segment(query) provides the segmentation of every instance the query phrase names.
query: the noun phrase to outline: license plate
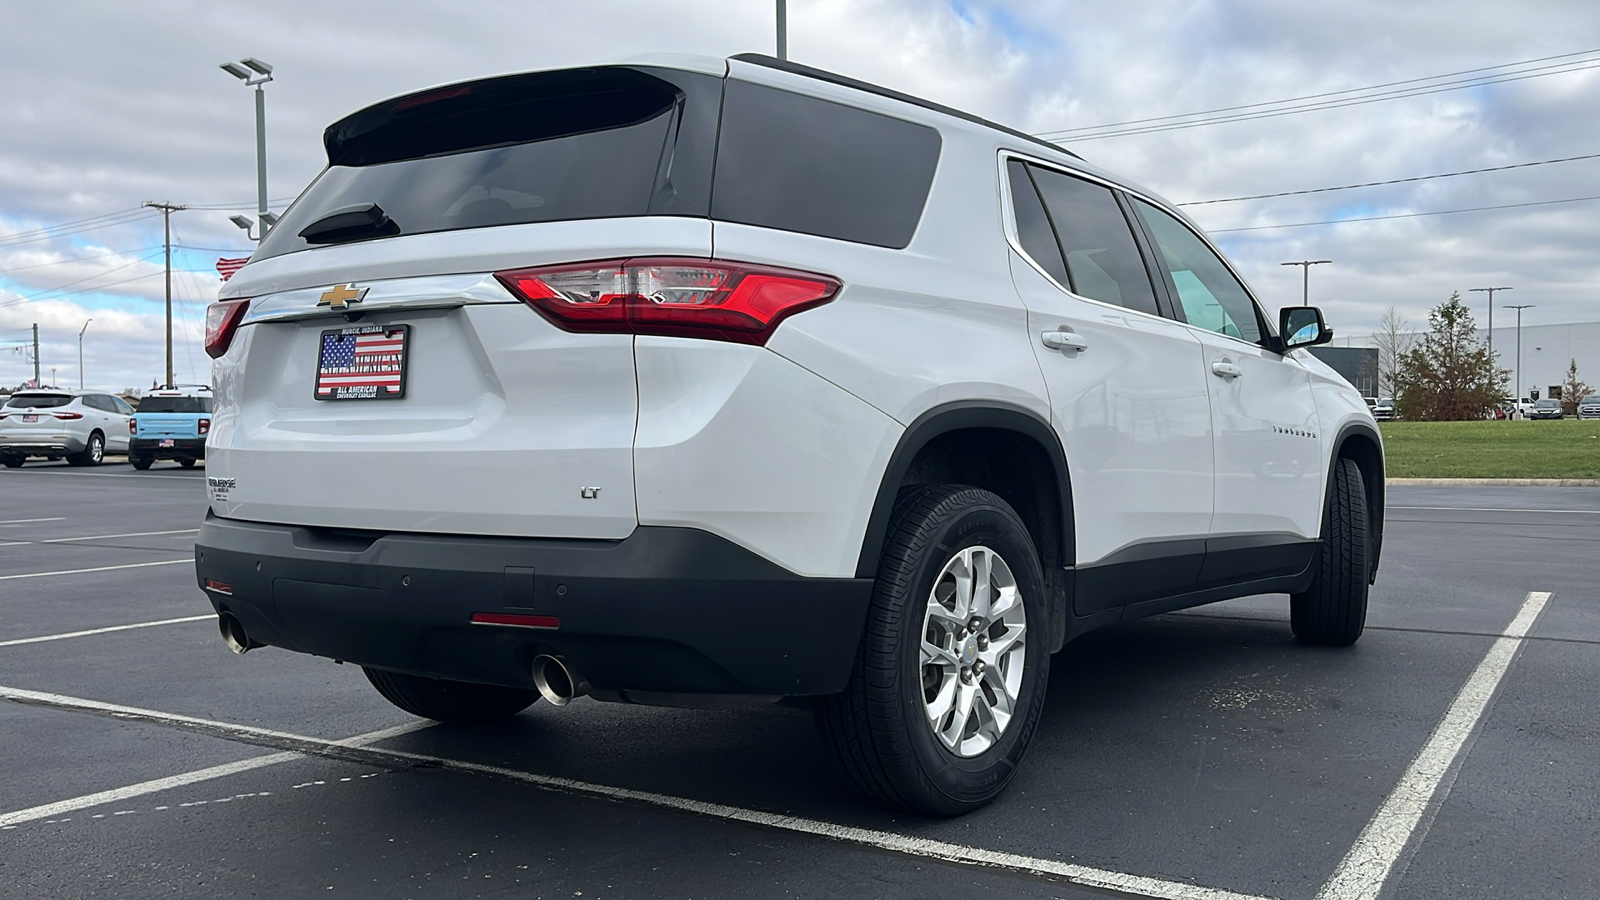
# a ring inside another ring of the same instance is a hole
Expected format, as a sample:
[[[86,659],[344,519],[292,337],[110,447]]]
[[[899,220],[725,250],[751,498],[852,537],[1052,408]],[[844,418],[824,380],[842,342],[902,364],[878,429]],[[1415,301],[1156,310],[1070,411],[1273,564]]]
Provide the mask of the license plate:
[[[170,448],[175,447],[175,439],[162,439],[158,441],[158,447],[163,448]]]
[[[23,414],[21,417],[21,423],[37,423],[39,417],[35,414]]]
[[[315,380],[314,397],[318,400],[355,400],[402,399],[405,393],[410,325],[355,326],[323,331],[320,338]]]

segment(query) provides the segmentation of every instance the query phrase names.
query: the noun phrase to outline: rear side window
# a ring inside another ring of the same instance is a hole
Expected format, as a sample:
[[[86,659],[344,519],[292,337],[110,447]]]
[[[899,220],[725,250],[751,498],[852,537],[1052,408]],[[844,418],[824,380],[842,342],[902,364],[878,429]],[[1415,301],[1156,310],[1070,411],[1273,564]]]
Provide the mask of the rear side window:
[[[149,413],[210,413],[212,409],[212,401],[210,397],[187,396],[150,396],[142,399],[139,406],[139,411]]]
[[[53,408],[65,406],[72,402],[73,397],[69,395],[45,394],[33,394],[19,393],[10,397],[6,404],[6,408]]]
[[[908,245],[921,219],[942,144],[937,129],[848,106],[736,80],[727,81],[712,196],[712,219],[899,249]]]
[[[1019,160],[1009,160],[1007,165],[1019,242],[1029,257],[1044,269],[1061,285],[1071,284],[1054,232],[1039,196],[1028,173],[1026,164]]]
[[[84,405],[96,410],[106,412],[114,412],[114,407],[108,397],[100,395],[86,395],[82,398]]]
[[[113,396],[112,399],[116,407],[116,411],[120,414],[125,415],[132,415],[134,411],[133,407],[129,405],[126,401],[119,397]]]
[[[1169,214],[1137,198],[1135,204],[1151,229],[1171,277],[1171,286],[1180,303],[1186,321],[1191,325],[1258,344],[1263,336],[1254,304],[1247,291],[1217,254],[1185,224]]]
[[[1026,165],[1026,173],[1036,185],[1065,266],[1067,278],[1062,282],[1078,295],[1154,315],[1159,313],[1152,282],[1127,219],[1110,188],[1038,166]],[[1023,235],[1023,202],[1018,202],[1019,236]],[[1012,160],[1013,172],[1024,166]],[[1014,199],[1017,178],[1013,175]]]
[[[328,128],[324,138],[330,164],[288,211],[254,255],[257,260],[314,246],[298,233],[337,211],[377,205],[391,223],[354,237],[358,239],[538,222],[652,215],[707,216],[721,79],[704,74],[628,68],[598,68],[514,76],[462,84],[388,101],[352,115]]]

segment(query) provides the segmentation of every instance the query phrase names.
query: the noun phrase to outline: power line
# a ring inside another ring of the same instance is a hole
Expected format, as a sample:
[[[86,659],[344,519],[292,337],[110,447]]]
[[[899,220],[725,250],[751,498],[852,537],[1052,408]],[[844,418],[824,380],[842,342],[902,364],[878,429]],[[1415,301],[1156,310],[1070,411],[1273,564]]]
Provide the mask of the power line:
[[[42,295],[51,294],[63,288],[74,286],[135,265],[148,261],[153,258],[152,254],[118,266],[48,289],[41,290],[32,294],[25,294],[19,295],[22,299],[29,300],[36,299]]]
[[[189,208],[195,210],[216,210],[247,209],[254,210],[257,205],[258,200],[252,200],[236,203],[189,204]],[[294,196],[269,199],[268,204],[285,204],[295,200]]]
[[[83,220],[11,235],[0,236],[0,248],[56,238],[134,222],[154,217],[139,210],[133,210],[97,218],[93,220]]]
[[[1150,133],[1238,121],[1245,121],[1371,103],[1581,71],[1600,67],[1600,59],[1591,58],[1520,70],[1500,72],[1453,81],[1385,91],[1380,89],[1394,85],[1438,80],[1452,75],[1441,75],[1303,97],[1117,123],[1041,132],[1037,135],[1055,140],[1089,140]],[[1529,60],[1486,69],[1508,69],[1543,60]],[[1565,56],[1589,55],[1600,51],[1591,50]],[[1316,99],[1358,94],[1337,99]],[[1262,109],[1277,106],[1283,109]]]
[[[152,272],[130,278],[106,284],[66,291],[46,296],[24,297],[8,301],[0,302],[0,307],[7,307],[40,300],[57,299],[61,297],[96,292],[163,274],[159,272]]]
[[[1600,158],[1600,153],[1570,157],[1451,172],[1372,182],[1237,197],[1178,203],[1177,206],[1193,206],[1302,195],[1359,188],[1407,183],[1436,179],[1546,165],[1574,161]]]
[[[18,272],[69,264],[70,263],[115,257],[125,256],[138,253],[146,253],[161,247],[148,247],[134,250],[122,251],[115,251],[108,253],[88,256],[72,257],[52,262],[0,270],[0,275],[7,275]]]
[[[1207,233],[1211,234],[1279,229],[1341,224],[1349,222],[1355,222],[1410,218],[1474,212],[1532,207],[1600,200],[1600,195],[1542,201],[1413,213],[1370,216],[1332,220],[1217,229],[1206,229]]]

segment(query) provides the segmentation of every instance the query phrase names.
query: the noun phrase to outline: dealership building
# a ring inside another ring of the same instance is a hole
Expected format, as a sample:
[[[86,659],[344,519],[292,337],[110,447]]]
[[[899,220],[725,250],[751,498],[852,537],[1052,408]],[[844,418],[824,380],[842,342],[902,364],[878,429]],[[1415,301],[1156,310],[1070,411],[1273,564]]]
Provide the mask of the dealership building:
[[[1575,360],[1578,367],[1579,379],[1600,390],[1600,322],[1534,325],[1524,324],[1521,330],[1521,372],[1518,380],[1518,330],[1514,324],[1503,327],[1498,320],[1493,331],[1493,347],[1501,366],[1511,372],[1511,386],[1520,385],[1523,398],[1528,398],[1534,390],[1542,398],[1559,397],[1561,385],[1566,381],[1569,365]],[[1371,335],[1342,336],[1337,334],[1330,347],[1369,348],[1376,347]],[[1489,330],[1480,327],[1477,331],[1480,342],[1489,340]],[[1416,343],[1420,343],[1423,333],[1408,335]]]

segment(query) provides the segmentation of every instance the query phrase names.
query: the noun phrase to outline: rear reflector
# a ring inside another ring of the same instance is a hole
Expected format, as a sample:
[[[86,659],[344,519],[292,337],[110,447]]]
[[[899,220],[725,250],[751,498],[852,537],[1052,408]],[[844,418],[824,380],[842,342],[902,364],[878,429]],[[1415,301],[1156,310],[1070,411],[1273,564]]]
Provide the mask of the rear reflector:
[[[205,350],[213,358],[218,358],[226,352],[249,304],[249,298],[216,302],[208,306],[206,316]]]
[[[230,596],[233,596],[233,590],[230,584],[218,581],[210,578],[205,578],[203,583],[206,590]]]
[[[577,332],[609,332],[702,338],[763,345],[784,317],[830,302],[841,288],[841,282],[829,276],[718,260],[683,258],[641,258],[539,267],[497,273],[497,277],[513,294],[565,330]]]
[[[477,625],[496,625],[520,627],[553,629],[559,627],[559,618],[554,616],[512,614],[501,613],[479,612],[471,615],[471,623]]]

